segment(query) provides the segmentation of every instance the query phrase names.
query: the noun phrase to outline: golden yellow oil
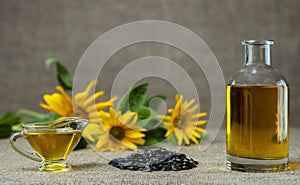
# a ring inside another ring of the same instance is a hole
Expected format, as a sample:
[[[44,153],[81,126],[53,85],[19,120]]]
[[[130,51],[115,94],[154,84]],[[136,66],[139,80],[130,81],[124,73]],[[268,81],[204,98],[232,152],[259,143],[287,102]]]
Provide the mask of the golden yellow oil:
[[[30,131],[25,134],[25,138],[26,138],[33,149],[35,151],[42,157],[46,160],[62,160],[66,159],[70,152],[75,148],[78,143],[78,142],[81,137],[81,132],[79,131],[64,131],[60,132],[50,131]]]
[[[288,157],[288,115],[289,117],[288,109],[289,103],[288,101],[289,91],[288,87],[266,86],[233,86],[227,85],[227,138],[226,142],[227,150],[227,154],[239,157],[257,159],[282,159]]]

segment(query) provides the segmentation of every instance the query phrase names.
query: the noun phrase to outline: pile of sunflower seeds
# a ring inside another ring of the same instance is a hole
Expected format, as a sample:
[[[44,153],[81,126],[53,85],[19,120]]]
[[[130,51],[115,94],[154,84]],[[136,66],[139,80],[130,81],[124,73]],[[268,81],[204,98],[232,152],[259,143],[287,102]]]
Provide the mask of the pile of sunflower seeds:
[[[111,165],[120,169],[132,170],[137,171],[137,170],[142,171],[177,171],[191,169],[198,166],[198,162],[192,159],[188,159],[185,154],[182,154],[174,152],[169,151],[163,148],[160,148],[156,150],[152,150],[146,149],[141,151],[122,158],[118,158],[112,159],[109,163],[109,165]]]

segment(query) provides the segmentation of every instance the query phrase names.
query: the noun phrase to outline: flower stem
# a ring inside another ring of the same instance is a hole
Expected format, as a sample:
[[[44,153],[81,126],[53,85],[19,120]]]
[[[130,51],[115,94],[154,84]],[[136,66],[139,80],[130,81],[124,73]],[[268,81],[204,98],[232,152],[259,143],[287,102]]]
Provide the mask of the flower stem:
[[[32,117],[38,119],[40,119],[46,116],[47,115],[43,114],[30,110],[26,109],[19,109],[16,113],[19,115],[24,115]]]

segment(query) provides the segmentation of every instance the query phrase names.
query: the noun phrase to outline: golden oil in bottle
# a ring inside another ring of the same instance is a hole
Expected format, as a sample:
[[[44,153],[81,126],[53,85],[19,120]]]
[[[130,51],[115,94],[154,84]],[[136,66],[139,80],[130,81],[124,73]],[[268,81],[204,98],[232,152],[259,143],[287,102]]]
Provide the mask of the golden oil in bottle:
[[[227,147],[227,154],[238,157],[256,159],[283,159],[288,157],[288,114],[287,110],[288,104],[288,87],[266,86],[229,86],[227,88]]]

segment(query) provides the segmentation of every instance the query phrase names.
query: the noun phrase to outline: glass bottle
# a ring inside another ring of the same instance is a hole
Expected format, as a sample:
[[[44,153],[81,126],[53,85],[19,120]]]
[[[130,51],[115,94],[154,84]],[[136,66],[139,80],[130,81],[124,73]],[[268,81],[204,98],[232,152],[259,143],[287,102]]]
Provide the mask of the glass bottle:
[[[287,169],[288,161],[289,144],[288,140],[289,136],[289,89],[287,81],[283,75],[271,66],[270,48],[274,42],[270,40],[245,40],[241,42],[245,48],[245,62],[243,67],[238,71],[232,75],[227,84],[227,132],[226,136],[227,164],[227,168],[240,171],[278,171]]]

